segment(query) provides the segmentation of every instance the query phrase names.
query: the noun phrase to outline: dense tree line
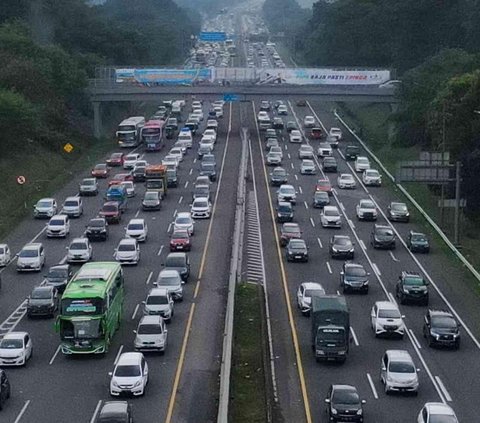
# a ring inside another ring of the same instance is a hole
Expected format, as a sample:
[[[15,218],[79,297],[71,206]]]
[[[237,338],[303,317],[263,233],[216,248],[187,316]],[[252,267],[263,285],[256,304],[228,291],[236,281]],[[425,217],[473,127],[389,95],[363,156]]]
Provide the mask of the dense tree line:
[[[265,0],[262,9],[266,24],[272,34],[284,33],[285,37],[294,37],[298,34],[300,35],[303,31],[307,32],[305,24],[306,24],[310,15],[309,11],[300,7],[296,0]]]

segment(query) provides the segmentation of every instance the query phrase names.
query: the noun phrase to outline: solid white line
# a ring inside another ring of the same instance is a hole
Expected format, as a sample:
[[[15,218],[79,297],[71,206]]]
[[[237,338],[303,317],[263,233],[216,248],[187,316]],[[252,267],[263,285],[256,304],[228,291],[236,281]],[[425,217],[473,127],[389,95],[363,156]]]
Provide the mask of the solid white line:
[[[114,366],[116,365],[119,359],[124,347],[123,344],[119,347],[119,349],[114,362]]]
[[[60,351],[61,347],[59,344],[54,354],[49,362],[49,366],[50,364],[51,366],[54,361],[56,357]]]
[[[299,189],[300,194],[303,194],[303,191],[301,186],[298,187]]]
[[[328,270],[331,275],[333,273],[332,270],[330,263],[327,261],[326,264]]]
[[[157,256],[160,256],[164,248],[164,246],[162,245],[159,250],[157,254]]]
[[[378,399],[378,395],[372,379],[369,373],[367,373],[367,378],[368,380],[375,399]]]
[[[132,315],[131,319],[134,320],[136,316],[137,312],[139,308],[139,304],[137,304]]]
[[[186,181],[184,187],[185,188],[187,188],[189,184],[189,181]]]
[[[372,263],[371,265],[375,273],[379,276],[381,276],[381,273],[378,267],[375,263]]]
[[[27,400],[21,410],[17,416],[17,417],[14,422],[14,423],[18,423],[21,419],[26,410],[30,403],[30,400]]]
[[[94,423],[96,419],[98,413],[101,405],[102,404],[102,400],[99,400],[94,411],[94,413],[90,421],[90,423]]]
[[[317,238],[317,241],[321,249],[322,248],[323,248],[322,242],[321,242],[320,238]]]
[[[139,211],[138,209],[135,215],[135,218],[137,218],[140,212],[140,208]]]
[[[408,329],[415,343],[419,350],[420,349],[422,348],[412,329]]]
[[[340,202],[338,203],[340,207],[342,210],[342,211],[346,212],[346,210],[342,202]]]
[[[356,346],[360,346],[359,345],[358,339],[352,326],[350,326],[351,333],[355,344]]]
[[[395,257],[392,251],[389,252],[391,257],[395,262],[399,262],[400,260]]]
[[[304,205],[307,210],[309,207],[306,201],[304,201]]]
[[[390,300],[392,302],[398,306],[395,296],[390,292],[389,291],[387,296]]]
[[[182,204],[181,203],[183,199],[183,196],[182,195],[179,199],[178,204]]]
[[[365,244],[363,240],[361,240],[360,239],[359,244],[363,250],[366,250],[366,248]]]
[[[315,227],[315,225],[314,221],[312,217],[310,217],[310,220],[312,227]]]
[[[351,230],[355,229],[355,226],[352,220],[350,219],[348,219],[348,222],[349,226],[353,229]]]
[[[452,400],[452,398],[447,390],[445,386],[441,380],[439,376],[435,376],[435,378],[446,399],[449,402],[453,401]]]
[[[66,255],[60,260],[59,264],[65,264],[65,263],[67,259],[67,255]]]
[[[298,176],[296,173],[294,176],[297,181],[298,181]]]

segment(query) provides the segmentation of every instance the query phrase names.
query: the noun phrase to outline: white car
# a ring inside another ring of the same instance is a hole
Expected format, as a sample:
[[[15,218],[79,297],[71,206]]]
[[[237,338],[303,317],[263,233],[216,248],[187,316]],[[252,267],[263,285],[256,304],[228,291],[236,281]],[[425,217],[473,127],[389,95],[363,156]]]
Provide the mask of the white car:
[[[49,218],[57,214],[57,201],[53,198],[43,198],[38,201],[34,207],[34,218]]]
[[[67,197],[63,204],[62,213],[67,215],[70,217],[80,217],[83,213],[83,204],[81,198],[76,196],[71,196],[73,197]]]
[[[214,140],[214,144],[217,140],[217,135],[216,130],[212,129],[206,129],[203,133],[203,137],[208,136],[210,137]]]
[[[10,262],[11,258],[11,252],[9,246],[6,244],[0,244],[0,267],[4,267],[5,266]]]
[[[126,230],[125,237],[135,239],[140,242],[147,240],[148,232],[148,226],[143,218],[135,218],[130,220],[125,230]]]
[[[99,191],[99,188],[98,183],[96,178],[84,178],[80,184],[79,185],[79,195],[85,195],[83,196],[90,195],[97,195]]]
[[[398,336],[403,339],[405,331],[405,326],[403,322],[403,317],[400,312],[398,307],[394,302],[388,301],[376,301],[371,310],[371,325],[373,332],[374,330],[375,337],[384,336]]]
[[[303,144],[305,145],[301,145],[298,151],[298,157],[301,159],[313,159],[314,157],[314,152],[313,147],[307,144]]]
[[[32,356],[33,352],[33,346],[31,338],[28,332],[9,332],[4,335],[2,340],[0,340],[0,366],[24,366]]]
[[[203,105],[202,107],[202,102],[197,100],[193,100],[195,101],[192,101],[192,110],[198,109],[202,109]]]
[[[321,212],[320,216],[322,227],[326,228],[328,227],[339,228],[342,226],[341,215],[337,207],[330,205],[326,205]]]
[[[316,174],[316,167],[314,161],[309,159],[304,159],[301,164],[300,171],[301,174],[306,175],[312,175]]]
[[[159,274],[157,280],[154,285],[160,288],[165,288],[169,292],[172,297],[173,301],[183,301],[183,281],[178,270],[168,269],[163,269]]]
[[[356,181],[353,175],[347,173],[345,174],[340,174],[337,180],[338,187],[342,189],[354,189],[356,186]]]
[[[367,186],[381,186],[382,181],[381,180],[381,176],[377,169],[368,169],[364,171],[362,175],[362,179],[363,183]]]
[[[120,184],[120,185],[125,187],[125,190],[128,198],[134,197],[136,194],[135,189],[135,185],[133,181],[122,181]]]
[[[340,128],[332,127],[331,129],[330,127],[329,135],[336,138],[336,139],[340,141],[343,137],[343,134],[341,129]]]
[[[119,396],[122,394],[130,394],[134,396],[139,396],[143,395],[148,382],[148,365],[143,354],[139,352],[129,352],[121,354],[116,363],[113,372],[108,373],[111,377],[110,384],[110,394],[113,396]]]
[[[282,104],[278,107],[277,111],[278,115],[288,115],[288,109],[286,105]]]
[[[281,147],[279,146],[271,146],[269,150],[269,153],[274,153],[279,154],[282,159],[283,159],[283,152]]]
[[[362,199],[356,207],[356,213],[358,220],[376,220],[378,216],[377,208],[376,207],[373,201],[369,199]]]
[[[151,289],[147,295],[146,300],[142,302],[144,310],[144,315],[158,315],[162,317],[166,322],[170,322],[174,314],[174,302],[169,291],[165,288],[156,288]]]
[[[354,167],[356,172],[363,172],[366,170],[370,169],[370,163],[367,157],[363,156],[358,156],[356,160],[355,161]]]
[[[292,143],[302,143],[302,136],[300,131],[298,130],[292,130],[289,135],[289,141]]]
[[[197,218],[204,218],[209,219],[211,215],[211,204],[208,198],[202,197],[198,197],[200,198],[195,198],[191,206],[191,214],[192,218],[196,219]]]
[[[311,128],[315,127],[315,118],[312,116],[308,116],[307,114],[304,119],[304,127],[307,128]]]
[[[166,155],[162,160],[162,165],[169,167],[170,166],[177,168],[179,164],[178,158],[176,156]]]
[[[193,119],[195,119],[199,121],[203,121],[204,119],[204,114],[202,110],[200,109],[196,109],[190,114],[190,118]]]
[[[70,230],[70,218],[66,215],[55,215],[48,221],[46,229],[46,233],[47,237],[61,237],[65,238],[69,234]]]
[[[45,264],[45,251],[42,243],[30,243],[26,244],[18,254],[16,269],[18,272],[29,271],[40,271]]]
[[[190,236],[194,236],[194,221],[190,212],[178,212],[173,223],[173,232],[177,231],[186,230]]]
[[[138,161],[141,159],[141,155],[138,153],[133,153],[126,155],[124,160],[123,167],[125,169],[133,169]]]
[[[264,111],[259,111],[257,116],[257,120],[259,121],[268,119],[269,121],[270,119],[268,112]]]
[[[132,264],[137,265],[140,259],[140,249],[137,239],[126,238],[121,240],[115,250],[114,255],[115,260],[123,264]]]
[[[199,146],[199,147],[203,145],[208,145],[212,151],[214,148],[215,142],[212,136],[208,135],[203,135],[200,141]]]
[[[168,331],[163,317],[156,315],[147,315],[142,317],[135,332],[134,347],[135,351],[157,351],[163,353],[165,352],[167,345],[167,339]]]
[[[312,304],[312,296],[320,296],[325,295],[325,291],[321,284],[313,282],[303,282],[299,287],[297,291],[297,304],[299,308],[303,315],[309,315],[311,310]]]
[[[82,238],[77,238],[73,239],[71,243],[67,249],[67,256],[66,261],[69,263],[77,262],[84,263],[89,261],[93,256],[93,250],[89,239],[85,237],[80,237]]]
[[[207,129],[212,129],[216,131],[217,131],[218,127],[218,123],[217,120],[213,119],[209,119],[208,121],[207,119]]]
[[[380,376],[381,380],[384,385],[384,389],[386,394],[393,392],[413,393],[414,395],[418,394],[419,381],[416,367],[408,351],[404,350],[387,350],[382,358]]]
[[[460,423],[453,409],[449,405],[439,402],[429,402],[424,404],[418,415],[417,419],[417,423],[433,423],[437,422],[454,423]]]
[[[133,169],[134,170],[140,167],[145,167],[149,166],[149,163],[145,160],[138,160],[135,165]]]
[[[169,156],[173,156],[177,158],[177,160],[179,163],[183,161],[184,152],[182,148],[180,147],[172,147],[168,154]]]
[[[216,113],[217,118],[223,118],[224,113],[223,112],[223,107],[217,106],[216,105],[213,109]]]
[[[266,164],[270,166],[277,166],[281,165],[282,161],[282,156],[277,152],[269,152],[266,156]]]
[[[333,155],[333,151],[331,146],[330,143],[326,142],[321,142],[317,150],[317,156],[320,157],[329,157]]]
[[[179,134],[177,140],[177,142],[181,142],[185,144],[188,148],[192,148],[193,144],[193,139],[192,134],[190,130],[182,129]]]

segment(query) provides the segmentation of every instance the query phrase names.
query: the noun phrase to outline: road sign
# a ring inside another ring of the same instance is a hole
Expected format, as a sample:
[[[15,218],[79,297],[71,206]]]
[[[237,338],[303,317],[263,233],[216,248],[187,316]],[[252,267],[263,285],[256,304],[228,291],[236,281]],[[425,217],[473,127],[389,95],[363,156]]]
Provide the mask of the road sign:
[[[26,180],[25,176],[21,175],[17,177],[16,180],[19,185],[21,185],[25,184]]]
[[[235,94],[224,94],[223,100],[226,102],[230,102],[239,101],[240,99],[239,95]]]
[[[442,200],[438,200],[438,207],[451,208],[457,207],[456,206],[456,200],[454,199],[444,199],[443,202],[443,207],[442,204]],[[461,208],[465,208],[466,206],[466,199],[460,199],[459,205]]]
[[[74,148],[72,144],[68,143],[66,143],[63,147],[64,151],[68,153],[71,153],[72,152]]]
[[[421,182],[429,184],[443,184],[451,181],[455,179],[453,174],[454,166],[450,165],[432,165],[431,162],[419,161],[402,161],[397,164],[396,175],[396,181],[401,182]]]
[[[208,32],[202,31],[204,32],[201,32],[199,37],[201,41],[221,42],[225,41],[227,37],[225,32]]]

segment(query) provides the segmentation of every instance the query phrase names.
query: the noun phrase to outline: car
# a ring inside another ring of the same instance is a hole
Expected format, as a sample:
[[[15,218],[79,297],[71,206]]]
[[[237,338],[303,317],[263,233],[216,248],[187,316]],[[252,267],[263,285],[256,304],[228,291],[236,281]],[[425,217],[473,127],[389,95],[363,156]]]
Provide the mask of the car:
[[[356,215],[358,220],[370,220],[374,221],[377,220],[378,214],[377,209],[375,204],[372,200],[368,199],[361,199],[356,207]]]
[[[362,182],[367,186],[381,186],[382,182],[380,173],[375,169],[366,169],[362,174]]]
[[[223,118],[224,115],[223,108],[224,107],[216,106],[212,109],[215,111],[217,119],[218,118]]]
[[[214,154],[206,154],[202,156],[202,164],[212,164],[216,166],[216,159]]]
[[[118,202],[114,201],[108,201],[103,204],[102,208],[99,213],[99,216],[103,218],[109,223],[120,223],[121,219],[121,212],[120,207]]]
[[[315,186],[315,192],[321,191],[319,192],[326,192],[328,195],[332,195],[332,188],[330,180],[327,178],[323,178],[325,179],[318,179]]]
[[[316,208],[322,208],[326,205],[330,204],[330,201],[328,193],[321,191],[315,191],[313,197],[313,207]]]
[[[71,278],[73,274],[73,270],[69,264],[59,264],[50,267],[47,274],[45,275],[43,281],[42,286],[50,286],[55,288],[59,293],[63,293],[64,290],[68,282]]]
[[[177,156],[170,155],[166,155],[162,160],[161,164],[164,166],[166,166],[168,168],[172,168],[176,169],[179,165],[180,162],[179,161]]]
[[[86,229],[83,235],[91,241],[105,241],[108,239],[109,231],[107,219],[102,217],[98,217],[90,220],[88,224],[86,225]]]
[[[54,317],[55,313],[58,308],[58,302],[59,298],[57,289],[51,285],[41,286],[34,287],[31,293],[27,299],[27,315],[29,318],[35,316],[45,316]]]
[[[132,173],[133,177],[133,182],[144,182],[146,179],[146,166],[137,166],[133,169]]]
[[[271,166],[277,166],[281,165],[282,161],[282,155],[277,152],[274,152],[270,151],[266,156],[266,165]]]
[[[133,423],[133,414],[131,405],[126,401],[108,401],[103,403],[102,407],[99,411],[95,423]]]
[[[210,200],[206,197],[199,197],[195,198],[191,206],[191,210],[190,212],[193,219],[203,218],[208,219],[211,217],[211,205]]]
[[[212,153],[212,144],[200,144],[198,148],[197,153],[199,159],[202,159],[203,156]]]
[[[194,221],[190,212],[178,212],[173,223],[173,231],[186,230],[190,236],[194,236]]]
[[[116,167],[123,166],[123,165],[125,158],[125,154],[123,153],[112,153],[110,157],[106,160],[106,164],[111,167]]]
[[[164,353],[167,346],[167,339],[168,331],[163,317],[159,315],[144,315],[141,319],[135,332],[134,347],[135,351],[154,351]]]
[[[81,237],[77,238],[74,238],[70,244],[67,249],[66,263],[85,263],[93,258],[93,250],[89,240],[87,237]]]
[[[113,185],[120,185],[122,182],[127,181],[132,181],[133,183],[133,175],[130,173],[121,173],[114,175],[108,182],[108,187],[112,186]]]
[[[444,403],[440,402],[429,402],[424,404],[418,415],[416,423],[433,423],[437,422],[452,423],[460,423],[453,409],[448,405]]]
[[[130,264],[137,265],[140,259],[140,248],[139,244],[137,240],[132,238],[125,238],[120,240],[114,252],[114,259],[122,264]]]
[[[307,103],[305,99],[300,99],[296,101],[296,105],[299,107],[304,107],[308,104]]]
[[[301,161],[300,173],[304,175],[312,175],[316,174],[316,167],[314,161],[309,159],[305,159]]]
[[[429,347],[441,346],[450,347],[458,350],[460,346],[460,326],[451,312],[447,311],[429,309],[424,318],[423,335],[426,339]]]
[[[215,119],[208,119],[207,121],[206,128],[209,129],[214,129],[216,132],[218,128],[218,121]]]
[[[42,198],[35,204],[34,209],[34,218],[50,218],[57,214],[57,209],[58,209],[56,200],[53,198]]]
[[[277,138],[277,133],[275,129],[273,129],[269,128],[271,129],[266,129],[264,136],[264,140],[266,141],[271,138]]]
[[[203,137],[207,137],[207,136],[213,139],[214,143],[217,141],[217,134],[216,130],[207,128],[203,133]]]
[[[317,157],[323,158],[328,157],[333,155],[333,151],[332,148],[329,143],[325,142],[320,142],[317,151]]]
[[[428,283],[422,276],[414,272],[403,271],[399,277],[396,287],[396,294],[401,304],[405,304],[408,302],[420,303],[427,306],[429,302]]]
[[[278,109],[278,108],[280,105],[284,105],[285,103],[281,100],[276,100],[274,103],[274,108],[277,109]],[[253,54],[253,51],[252,52]]]
[[[329,135],[333,137],[337,138],[338,141],[342,140],[343,136],[343,134],[341,129],[336,127],[331,127],[329,131]]]
[[[308,248],[305,241],[302,238],[296,239],[291,238],[286,246],[285,252],[287,261],[292,261],[296,262],[297,261],[308,262],[309,257],[308,256]]]
[[[136,195],[135,188],[133,181],[124,181],[119,184],[125,188],[125,190],[127,198],[131,198],[135,196]]]
[[[282,202],[279,202],[276,208],[277,216],[276,218],[277,222],[281,223],[286,222],[290,222],[293,220],[293,216],[294,216],[292,204],[289,202],[280,201]]]
[[[70,231],[70,218],[66,215],[56,215],[51,218],[47,224],[46,229],[46,235],[48,238],[59,237],[65,238],[69,235]]]
[[[321,222],[322,227],[326,228],[330,227],[331,228],[341,228],[342,224],[341,215],[337,207],[332,205],[324,206],[320,216]]]
[[[329,422],[343,422],[345,421],[361,423],[364,421],[363,406],[366,402],[365,400],[360,400],[357,390],[354,386],[348,385],[333,384],[329,387],[326,399],[325,398],[326,410]]]
[[[298,155],[299,159],[313,159],[314,157],[314,153],[313,149],[310,145],[306,144],[305,145],[301,145],[298,151]]]
[[[170,251],[191,251],[191,239],[188,231],[184,230],[176,230],[171,234],[169,245]]]
[[[381,380],[384,385],[384,390],[387,395],[392,392],[411,393],[416,396],[418,393],[419,382],[418,377],[417,370],[411,357],[408,351],[404,350],[387,350],[382,357],[380,377]]]
[[[178,130],[178,122],[177,118],[173,117],[169,118],[168,118],[166,122],[166,128],[171,128],[174,130]]]
[[[375,224],[372,230],[370,240],[371,245],[376,249],[396,249],[396,237],[391,227],[386,225],[381,225]]]
[[[1,369],[0,370],[0,411],[2,410],[5,405],[6,401],[10,398],[11,394],[11,386],[5,370]]]
[[[158,315],[162,317],[168,324],[171,320],[174,314],[174,302],[172,297],[170,293],[167,288],[160,288],[156,287],[151,289],[147,295],[146,300],[142,302],[143,306],[143,313],[146,315]]]
[[[10,262],[11,258],[12,257],[10,248],[9,248],[8,244],[0,244],[0,267],[5,267]]]
[[[208,198],[210,201],[210,186],[211,182],[208,183],[210,184],[196,184],[192,193],[193,200],[197,199],[198,198]]]
[[[356,160],[360,153],[360,150],[358,146],[354,145],[347,145],[345,151],[345,159],[348,161],[352,161]]]
[[[377,337],[382,336],[391,337],[395,336],[403,339],[406,329],[403,320],[404,316],[400,312],[397,304],[391,301],[377,301],[372,307],[370,315],[371,319],[371,326],[376,338]]]
[[[110,168],[104,163],[99,163],[101,164],[96,164],[92,170],[91,171],[91,176],[99,179],[103,179],[107,178],[110,172]]]
[[[280,245],[283,247],[287,245],[291,239],[297,239],[301,238],[302,232],[300,229],[299,225],[296,223],[284,223],[281,228],[280,233]]]
[[[347,235],[334,235],[330,238],[329,245],[329,253],[332,258],[343,258],[353,260],[354,258],[354,245],[349,236]]]
[[[124,157],[123,166],[124,169],[133,169],[138,161],[141,159],[141,155],[138,153],[132,153],[128,154]]]
[[[312,116],[308,115],[304,117],[303,123],[305,128],[312,128],[314,127],[316,122],[315,123],[315,118]]]
[[[108,374],[111,378],[110,383],[110,395],[114,396],[118,396],[122,394],[130,394],[134,396],[140,396],[144,395],[145,389],[148,383],[148,365],[143,354],[139,352],[127,352],[121,354],[116,361],[114,370]]]
[[[324,136],[324,134],[322,128],[318,127],[311,127],[310,132],[309,130],[308,136],[310,140],[318,140],[323,138]]]
[[[302,141],[303,141],[301,132],[298,130],[294,129],[290,131],[289,139],[290,143],[302,143]]]
[[[146,211],[153,210],[160,210],[161,208],[161,196],[160,192],[156,191],[149,191],[147,190],[144,195],[144,197],[142,201],[142,210]]]
[[[267,151],[270,151],[271,147],[279,147],[279,143],[277,138],[268,138],[266,141],[265,147]]]
[[[282,104],[283,105],[279,105],[279,108],[278,106],[277,111],[278,115],[288,115],[288,109],[286,105]]]
[[[340,189],[355,189],[356,187],[356,181],[352,174],[347,173],[343,173],[338,176],[337,180],[337,184]]]
[[[286,125],[287,132],[289,133],[293,130],[298,130],[298,127],[295,121],[288,121]]]
[[[293,204],[296,204],[296,195],[297,193],[292,185],[284,184],[282,184],[277,191],[277,200],[278,202],[283,201],[287,201]]]
[[[401,202],[391,202],[387,208],[387,216],[390,221],[403,222],[408,223],[410,215],[406,204]]]
[[[283,130],[284,128],[284,123],[282,119],[283,118],[278,117],[274,117],[273,119],[272,128],[275,130]]]
[[[357,157],[354,164],[354,168],[357,173],[360,173],[365,171],[366,170],[370,169],[370,163],[368,158],[364,156],[357,156]]]
[[[160,272],[156,281],[154,285],[158,287],[166,288],[171,295],[174,301],[183,301],[183,282],[178,270],[165,269]]]
[[[9,332],[3,335],[3,337],[0,341],[0,367],[13,366],[25,366],[33,354],[33,345],[32,340],[28,332],[19,331],[17,332]]]
[[[62,214],[65,214],[70,217],[80,217],[83,213],[83,204],[81,198],[77,196],[70,196],[72,197],[67,197],[63,204],[62,210]]]
[[[337,171],[337,167],[338,167],[336,159],[332,156],[327,156],[323,158],[322,165],[323,171],[326,173],[333,172],[331,173],[336,173]]]
[[[269,116],[267,112],[268,111],[260,110],[257,115],[257,120],[259,121],[269,119]]]
[[[45,264],[45,251],[42,243],[27,243],[21,250],[18,254],[17,262],[16,267],[17,272],[31,271],[35,271],[39,272]]]
[[[98,194],[99,190],[98,183],[96,178],[84,178],[79,185],[79,195],[82,196],[94,196]]]
[[[202,161],[200,169],[200,175],[203,176],[208,176],[211,182],[216,181],[217,177],[215,164],[211,163],[206,163]]]
[[[271,105],[269,101],[264,100],[262,101],[261,102],[259,108],[262,111],[270,111],[271,109]]]
[[[172,252],[168,254],[163,264],[164,270],[174,270],[178,271],[183,282],[188,282],[190,274],[190,265],[189,256],[184,252],[180,252]]]
[[[429,253],[430,249],[430,245],[428,239],[425,234],[417,232],[410,230],[406,240],[407,248],[412,252],[416,252]]]
[[[172,147],[169,152],[168,155],[176,158],[178,164],[183,161],[183,159],[184,153],[182,148],[180,147]]]
[[[369,289],[369,277],[370,275],[361,264],[349,262],[345,262],[342,266],[342,269],[340,273],[340,285],[344,293],[351,292],[356,292],[358,291],[364,294],[367,294]]]
[[[297,292],[297,305],[300,310],[304,316],[310,315],[312,305],[311,301],[313,296],[321,296],[326,294],[325,290],[321,284],[313,282],[304,282],[298,287]]]
[[[288,174],[284,168],[280,167],[276,167],[270,174],[270,182],[272,186],[279,186],[288,182]]]
[[[125,228],[125,238],[131,238],[135,239],[139,242],[146,242],[148,235],[148,228],[147,224],[143,218],[135,218],[130,220],[128,224]]]
[[[326,139],[325,141],[333,148],[337,149],[339,145],[339,141],[337,137],[331,135],[327,135]]]

